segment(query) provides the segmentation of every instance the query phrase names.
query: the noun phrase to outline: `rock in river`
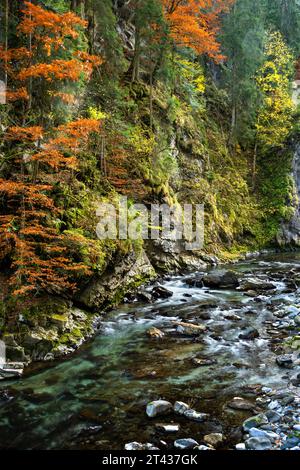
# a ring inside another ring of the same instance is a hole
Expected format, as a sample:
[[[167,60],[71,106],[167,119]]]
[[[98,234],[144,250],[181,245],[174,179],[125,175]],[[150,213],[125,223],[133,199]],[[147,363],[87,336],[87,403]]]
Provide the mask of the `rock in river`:
[[[239,397],[235,397],[232,401],[227,404],[228,407],[232,409],[239,410],[253,410],[255,407],[256,406],[252,403]]]
[[[204,438],[204,442],[209,445],[210,445],[215,448],[220,446],[222,443],[224,439],[224,436],[220,433],[210,433],[212,434],[205,435]]]
[[[259,337],[259,333],[257,329],[251,327],[244,331],[246,332],[240,334],[239,337],[240,339],[249,340],[253,340]]]
[[[199,443],[193,439],[191,438],[186,438],[184,439],[179,439],[174,442],[174,446],[179,449],[191,449],[197,446],[199,446]]]
[[[263,280],[256,277],[252,277],[254,278],[250,278],[242,280],[239,287],[239,290],[244,291],[257,291],[268,290],[272,290],[276,288],[275,284],[267,280]]]
[[[280,437],[279,435],[274,432],[270,431],[265,431],[267,430],[259,429],[254,427],[250,429],[249,432],[250,437],[256,437],[261,438],[259,437],[264,437],[268,439],[272,442],[273,442],[279,439]]]
[[[165,333],[158,329],[154,327],[152,327],[147,331],[147,335],[151,338],[155,338],[160,339],[164,337],[165,335]]]
[[[174,322],[175,325],[177,325],[177,332],[184,335],[189,336],[197,336],[202,333],[206,330],[206,326],[204,325],[198,325],[190,323],[180,322]]]
[[[171,424],[157,423],[156,425],[155,423],[155,428],[159,431],[160,431],[167,433],[175,433],[179,431],[180,430],[180,426],[177,424]]]
[[[173,292],[169,290],[164,287],[160,286],[157,286],[153,288],[151,293],[153,298],[156,299],[160,298],[165,299],[169,298],[173,296]]]
[[[245,420],[243,424],[243,430],[246,432],[250,431],[248,430],[254,427],[259,427],[263,425],[268,424],[268,418],[263,414],[258,414],[258,415],[251,417]]]
[[[203,279],[203,283],[205,287],[216,288],[234,288],[238,286],[239,284],[238,278],[235,272],[234,271],[218,270],[217,270],[210,273],[206,276]]]
[[[205,421],[209,416],[208,414],[204,413],[198,412],[195,410],[190,408],[187,404],[183,402],[177,401],[174,405],[174,412],[178,414],[185,417],[186,418],[194,421],[201,422]]]
[[[286,355],[281,355],[276,357],[276,362],[278,366],[286,368],[292,368],[293,366],[293,356],[290,354],[284,354]]]
[[[264,450],[269,450],[272,448],[272,444],[270,440],[268,438],[264,437],[252,437],[248,439],[247,439],[245,443],[246,449],[251,450],[263,451]]]
[[[144,450],[159,450],[159,448],[154,446],[153,444],[149,443],[144,444],[136,442],[132,442],[125,444],[125,450],[141,451]]]
[[[147,404],[146,411],[146,415],[147,413],[148,417],[153,418],[157,416],[168,414],[172,409],[173,407],[171,403],[165,400],[157,400]]]

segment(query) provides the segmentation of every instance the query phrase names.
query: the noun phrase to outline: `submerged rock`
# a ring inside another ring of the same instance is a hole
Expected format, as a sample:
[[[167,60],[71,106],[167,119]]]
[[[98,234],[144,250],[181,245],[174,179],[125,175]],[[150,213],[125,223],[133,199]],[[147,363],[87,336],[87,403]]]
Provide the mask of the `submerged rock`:
[[[146,411],[147,416],[151,418],[153,418],[157,416],[168,414],[173,408],[172,404],[169,402],[165,400],[157,400],[147,404]]]

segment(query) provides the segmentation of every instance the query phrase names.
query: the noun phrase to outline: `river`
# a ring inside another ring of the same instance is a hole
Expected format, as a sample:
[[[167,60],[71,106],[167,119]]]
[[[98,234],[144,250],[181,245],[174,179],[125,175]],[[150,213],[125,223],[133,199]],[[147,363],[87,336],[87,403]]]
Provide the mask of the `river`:
[[[22,379],[0,383],[3,398],[0,403],[0,448],[20,449],[124,449],[124,444],[133,441],[154,443],[159,448],[172,447],[175,435],[162,435],[154,425],[159,422],[181,424],[177,437],[191,437],[199,441],[209,432],[221,432],[227,437],[223,447],[230,449],[241,440],[240,427],[245,419],[254,414],[252,410],[234,410],[226,405],[236,396],[243,398],[256,406],[256,384],[289,390],[291,371],[276,366],[275,359],[291,329],[287,321],[274,316],[275,311],[291,308],[291,313],[299,304],[299,289],[289,289],[286,285],[291,273],[300,272],[300,254],[290,253],[249,260],[230,266],[239,276],[254,275],[273,280],[277,289],[252,297],[237,290],[214,290],[187,286],[185,276],[170,277],[161,284],[173,292],[172,298],[148,304],[138,303],[126,304],[106,315],[98,335],[72,356],[60,361],[29,369]],[[144,411],[148,402],[160,398],[174,402],[179,400],[187,403],[196,410],[211,414],[206,423],[197,423],[178,416],[149,419]],[[176,320],[205,324],[208,332],[196,339],[178,334],[174,325]],[[166,335],[160,339],[149,338],[147,331],[153,326],[162,330]],[[241,339],[240,334],[251,328],[258,330],[259,336],[251,340]],[[198,366],[194,358],[213,359],[212,365]]]

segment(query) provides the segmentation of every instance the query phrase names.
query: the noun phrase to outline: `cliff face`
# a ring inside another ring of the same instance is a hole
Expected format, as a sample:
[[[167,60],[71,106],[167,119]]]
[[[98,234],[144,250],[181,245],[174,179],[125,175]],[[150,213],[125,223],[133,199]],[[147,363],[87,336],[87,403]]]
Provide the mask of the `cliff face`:
[[[300,246],[300,142],[295,147],[292,164],[292,177],[294,182],[295,190],[293,199],[290,202],[291,207],[294,208],[294,214],[291,219],[287,222],[283,222],[280,228],[277,238],[278,243],[282,246]]]

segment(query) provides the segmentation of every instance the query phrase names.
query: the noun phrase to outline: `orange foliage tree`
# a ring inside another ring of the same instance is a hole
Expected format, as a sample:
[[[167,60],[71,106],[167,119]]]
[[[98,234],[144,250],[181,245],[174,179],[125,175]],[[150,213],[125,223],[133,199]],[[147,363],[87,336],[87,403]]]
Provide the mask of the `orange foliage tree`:
[[[220,45],[217,40],[217,35],[219,28],[219,18],[221,13],[228,10],[235,0],[162,0],[166,19],[170,27],[171,35],[177,45],[192,48],[200,55],[206,54],[215,60],[220,62],[223,58],[220,52]]]
[[[14,113],[14,123],[21,123],[10,127],[2,134],[9,160],[0,179],[0,261],[5,258],[9,259],[12,272],[11,281],[13,293],[20,296],[30,293],[46,291],[54,293],[75,289],[76,285],[75,278],[79,275],[88,274],[89,270],[84,263],[74,260],[68,251],[72,236],[60,233],[53,220],[61,213],[54,203],[52,195],[54,186],[63,179],[71,177],[81,152],[88,146],[90,134],[99,131],[100,123],[97,119],[80,119],[52,127],[46,119],[36,118],[31,110],[27,111],[30,125],[23,125],[27,118],[23,108],[15,108]],[[0,60],[6,71],[12,87],[8,93],[8,99],[14,101],[21,99],[26,100],[34,98],[33,79],[43,84],[43,92],[51,97],[61,97],[64,102],[65,94],[61,92],[56,93],[52,91],[59,81],[61,87],[69,81],[75,82],[89,78],[94,67],[101,63],[101,59],[84,51],[73,50],[67,46],[79,36],[79,29],[86,26],[85,22],[73,13],[59,14],[51,12],[29,2],[24,2],[23,15],[18,28],[20,40],[30,45],[8,50],[0,45]]]

